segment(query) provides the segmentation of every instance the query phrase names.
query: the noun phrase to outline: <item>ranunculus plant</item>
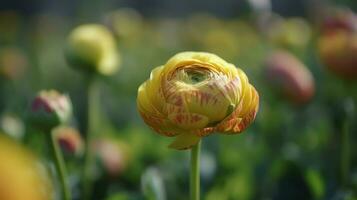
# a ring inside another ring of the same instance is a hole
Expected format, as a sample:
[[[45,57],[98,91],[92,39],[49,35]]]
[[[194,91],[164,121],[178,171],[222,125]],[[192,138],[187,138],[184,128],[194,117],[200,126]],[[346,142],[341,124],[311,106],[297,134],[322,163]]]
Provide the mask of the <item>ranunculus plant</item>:
[[[191,149],[191,199],[199,199],[199,163],[200,141],[202,138],[216,132],[224,134],[235,134],[240,133],[248,127],[255,118],[258,110],[259,100],[259,96],[255,88],[250,84],[246,75],[242,70],[227,62],[213,54],[201,52],[185,52],[177,54],[173,57],[165,64],[156,68],[152,71],[149,79],[140,86],[138,90],[137,105],[139,112],[146,123],[159,134],[176,138],[169,147],[180,150],[187,149]]]
[[[322,25],[321,33],[318,40],[318,50],[321,61],[326,68],[339,77],[347,81],[353,81],[357,80],[357,15],[353,12],[349,10],[345,10],[341,9],[329,14]],[[348,178],[350,175],[351,158],[350,153],[351,149],[350,138],[350,132],[349,128],[351,121],[348,109],[345,109],[345,115],[342,126],[340,144],[341,148],[340,163],[340,177],[342,185],[348,185]],[[350,102],[350,101],[347,95],[345,102]],[[348,87],[347,83],[344,87]]]
[[[62,124],[67,123],[71,119],[72,115],[72,105],[70,100],[68,96],[60,93],[55,90],[45,90],[38,93],[38,94],[33,100],[30,105],[28,112],[28,119],[32,126],[45,134],[50,145],[51,155],[56,168],[57,174],[59,178],[62,189],[62,199],[67,200],[71,200],[71,193],[66,179],[67,177],[66,169],[62,154],[60,150],[58,142],[53,130],[53,129]]]
[[[98,115],[100,96],[98,88],[96,85],[96,80],[98,76],[107,76],[112,75],[119,69],[120,63],[120,55],[116,46],[116,42],[114,36],[109,29],[102,25],[98,24],[85,24],[79,26],[72,30],[68,37],[65,52],[66,60],[70,66],[81,71],[85,75],[86,81],[86,102],[85,121],[84,140],[85,138],[84,167],[82,181],[83,185],[82,194],[83,199],[89,199],[91,195],[91,191],[93,178],[92,167],[93,163],[92,163],[94,155],[91,146],[93,134],[96,132],[98,121],[96,117]]]

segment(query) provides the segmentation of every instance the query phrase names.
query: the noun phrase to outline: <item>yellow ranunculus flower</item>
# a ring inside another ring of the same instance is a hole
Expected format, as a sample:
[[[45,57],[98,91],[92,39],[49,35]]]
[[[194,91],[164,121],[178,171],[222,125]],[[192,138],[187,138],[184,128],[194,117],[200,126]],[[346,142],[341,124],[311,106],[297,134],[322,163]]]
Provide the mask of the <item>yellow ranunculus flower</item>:
[[[150,78],[139,87],[138,92],[137,103],[138,109],[145,122],[157,132],[166,136],[177,136],[176,140],[169,146],[178,149],[186,149],[191,147],[197,143],[201,138],[215,132],[230,134],[240,133],[254,120],[258,109],[259,99],[259,95],[253,86],[248,82],[248,78],[242,70],[227,62],[214,54],[199,52],[184,52],[176,55],[169,60],[165,65],[155,68],[151,73]]]
[[[53,188],[47,172],[44,166],[26,149],[0,133],[0,200],[48,200],[53,199]]]
[[[104,75],[110,75],[117,71],[120,63],[120,58],[119,53],[117,49],[115,39],[113,35],[108,28],[102,25],[94,24],[85,24],[87,25],[82,25],[74,29],[70,34],[67,41],[66,52],[66,57],[69,64],[75,68],[79,68],[83,70],[97,72]]]

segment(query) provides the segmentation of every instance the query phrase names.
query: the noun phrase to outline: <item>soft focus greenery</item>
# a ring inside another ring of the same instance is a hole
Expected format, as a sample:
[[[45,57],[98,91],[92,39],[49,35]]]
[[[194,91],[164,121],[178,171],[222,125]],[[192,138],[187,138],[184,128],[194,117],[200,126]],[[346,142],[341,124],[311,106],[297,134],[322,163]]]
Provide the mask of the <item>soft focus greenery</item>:
[[[243,69],[260,95],[260,108],[254,123],[240,135],[226,136],[215,134],[203,139],[201,165],[201,199],[214,200],[277,199],[281,200],[324,199],[338,199],[352,200],[357,199],[357,115],[357,81],[343,80],[326,69],[322,64],[317,53],[316,42],[319,35],[319,26],[314,17],[306,14],[313,8],[307,6],[298,18],[292,10],[293,18],[273,16],[283,25],[259,27],[257,13],[246,5],[230,17],[219,17],[208,9],[193,12],[177,17],[167,17],[167,9],[162,15],[136,11],[122,6],[112,7],[97,1],[92,5],[83,5],[76,16],[65,16],[52,11],[36,12],[28,16],[18,11],[0,10],[0,129],[30,148],[44,160],[48,160],[45,136],[37,133],[26,121],[26,109],[37,92],[43,89],[54,89],[68,94],[73,104],[74,118],[70,124],[83,134],[86,80],[82,73],[69,67],[65,60],[64,50],[69,32],[82,23],[99,23],[107,26],[114,32],[122,63],[119,70],[114,76],[99,78],[101,112],[96,113],[99,126],[95,141],[110,140],[113,144],[108,150],[98,151],[94,171],[95,179],[92,200],[123,200],[150,199],[187,200],[189,193],[189,152],[172,150],[166,147],[172,142],[171,138],[161,137],[144,124],[137,111],[136,98],[138,86],[148,78],[151,70],[162,64],[178,52],[189,50],[212,52]],[[312,73],[315,79],[315,95],[308,103],[298,105],[291,102],[268,85],[265,75],[264,59],[275,49],[286,49],[302,61]],[[64,154],[73,197],[80,200],[80,178],[83,160],[83,155]],[[346,125],[349,132],[350,160],[346,181],[341,175],[341,164],[343,132]],[[341,5],[357,10],[354,1],[345,0]],[[98,4],[101,12],[89,14]],[[279,6],[288,6],[284,2]]]

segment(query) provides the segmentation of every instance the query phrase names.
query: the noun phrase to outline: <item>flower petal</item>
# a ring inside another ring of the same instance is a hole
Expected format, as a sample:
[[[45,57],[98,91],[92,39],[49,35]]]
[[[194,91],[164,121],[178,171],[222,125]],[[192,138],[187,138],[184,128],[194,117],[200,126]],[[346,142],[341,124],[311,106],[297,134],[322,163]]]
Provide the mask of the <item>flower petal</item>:
[[[201,138],[201,137],[198,136],[194,134],[190,133],[183,133],[179,135],[178,135],[175,139],[169,146],[169,148],[171,148],[179,150],[183,150],[188,149],[197,144]]]
[[[170,137],[175,136],[182,133],[182,130],[178,128],[171,122],[165,118],[162,118],[158,117],[148,114],[142,113],[140,112],[141,115],[146,124],[150,126],[153,130],[162,135]]]
[[[162,94],[161,89],[162,72],[163,66],[159,66],[152,70],[149,80],[146,81],[146,90],[150,92],[147,94],[152,104],[157,110],[161,112],[164,104],[164,98]],[[152,92],[155,91],[157,92]]]
[[[162,113],[159,112],[156,107],[154,107],[151,101],[150,97],[148,93],[147,86],[147,82],[145,82],[139,87],[138,91],[138,95],[137,102],[138,110],[143,113],[149,113],[155,116],[159,116],[158,117],[162,116]]]
[[[195,130],[202,129],[207,125],[209,121],[208,117],[195,113],[191,113],[180,112],[176,113],[171,113],[168,115],[168,119],[174,124],[178,127],[184,130]]]
[[[233,134],[242,132],[242,131],[248,127],[255,118],[256,114],[258,110],[259,102],[259,96],[257,92],[253,86],[250,86],[250,88],[249,92],[245,93],[245,94],[242,100],[239,105],[233,113],[223,121],[219,124],[217,125],[216,130],[221,133],[228,134]]]
[[[175,70],[177,68],[184,66],[193,65],[197,64],[201,66],[205,66],[210,69],[219,72],[228,73],[229,70],[232,70],[232,65],[229,64],[221,58],[216,55],[210,53],[202,52],[183,52],[177,54],[173,57],[165,64],[165,68],[163,72],[166,74],[171,71]]]

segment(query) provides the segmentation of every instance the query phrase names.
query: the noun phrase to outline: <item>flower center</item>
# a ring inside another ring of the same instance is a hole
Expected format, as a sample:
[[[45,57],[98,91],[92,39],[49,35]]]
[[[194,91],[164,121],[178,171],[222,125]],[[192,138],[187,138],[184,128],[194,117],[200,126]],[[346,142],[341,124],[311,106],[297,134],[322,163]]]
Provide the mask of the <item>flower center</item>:
[[[193,85],[204,82],[206,80],[210,78],[210,71],[205,68],[198,66],[191,66],[193,67],[181,69],[178,73],[178,79],[187,84]]]
[[[187,81],[193,84],[195,84],[203,81],[208,78],[207,77],[205,73],[198,71],[192,70],[190,70],[186,72],[188,79],[187,77]]]

